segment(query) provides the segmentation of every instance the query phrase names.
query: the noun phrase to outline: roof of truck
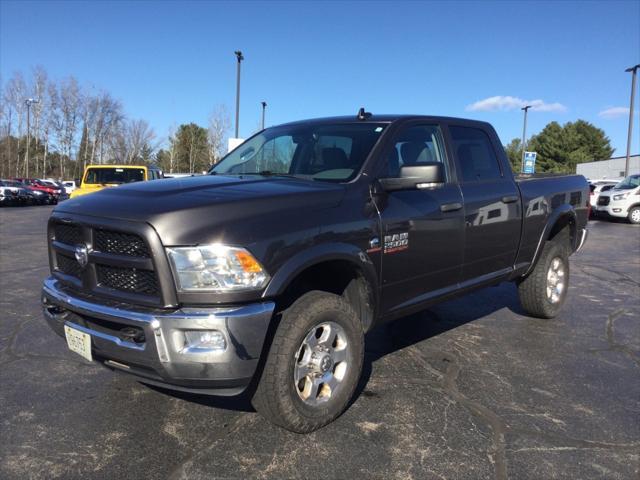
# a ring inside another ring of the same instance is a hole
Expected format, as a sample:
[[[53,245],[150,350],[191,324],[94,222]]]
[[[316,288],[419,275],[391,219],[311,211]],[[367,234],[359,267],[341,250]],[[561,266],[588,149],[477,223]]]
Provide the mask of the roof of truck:
[[[365,119],[361,119],[356,115],[324,117],[300,120],[281,124],[276,126],[293,125],[315,124],[348,123],[391,123],[402,120],[423,120],[439,122],[471,123],[478,124],[489,125],[487,122],[476,120],[461,118],[440,116],[409,114],[370,114]]]

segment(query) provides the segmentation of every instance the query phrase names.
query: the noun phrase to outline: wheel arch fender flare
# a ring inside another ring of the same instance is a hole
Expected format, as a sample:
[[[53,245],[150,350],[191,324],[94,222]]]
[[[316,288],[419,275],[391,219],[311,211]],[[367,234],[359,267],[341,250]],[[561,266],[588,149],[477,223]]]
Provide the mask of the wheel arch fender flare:
[[[375,267],[369,256],[355,245],[335,242],[337,243],[326,243],[313,246],[298,253],[292,257],[276,271],[263,293],[263,298],[276,297],[284,292],[295,278],[310,267],[329,261],[341,260],[349,262],[361,273],[370,286],[374,299],[374,308],[378,303],[378,278]]]
[[[523,276],[528,275],[533,269],[537,263],[544,247],[544,243],[548,240],[553,229],[558,223],[560,221],[566,218],[572,230],[572,237],[574,241],[577,237],[576,233],[577,223],[577,217],[573,208],[568,204],[563,204],[555,209],[549,216],[539,239],[538,244],[531,263],[529,267]],[[576,245],[572,245],[572,249],[575,249]]]

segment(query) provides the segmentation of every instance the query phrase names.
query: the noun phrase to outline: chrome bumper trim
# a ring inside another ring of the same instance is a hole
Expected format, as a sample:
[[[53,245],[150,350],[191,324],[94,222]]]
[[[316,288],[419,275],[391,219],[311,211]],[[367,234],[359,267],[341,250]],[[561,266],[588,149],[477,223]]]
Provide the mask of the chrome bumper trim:
[[[586,240],[588,236],[588,232],[587,228],[583,228],[581,231],[579,240],[578,245],[575,251],[576,253],[580,251],[586,241]]]
[[[55,332],[64,337],[63,326],[67,325],[92,336],[92,349],[101,361],[111,360],[123,365],[136,366],[153,370],[159,379],[168,384],[182,385],[186,383],[211,382],[232,383],[240,379],[250,379],[254,373],[261,355],[265,338],[276,304],[270,301],[244,305],[225,307],[184,308],[170,311],[117,304],[103,305],[84,298],[77,297],[63,286],[57,278],[49,277],[44,282],[42,293],[43,312],[47,322]],[[185,330],[218,330],[225,336],[227,347],[225,351],[209,352],[188,352],[180,341]],[[117,334],[120,326],[124,328],[128,326],[136,327],[144,331],[144,340],[138,343]],[[115,323],[115,328],[112,332],[106,325],[105,321]]]

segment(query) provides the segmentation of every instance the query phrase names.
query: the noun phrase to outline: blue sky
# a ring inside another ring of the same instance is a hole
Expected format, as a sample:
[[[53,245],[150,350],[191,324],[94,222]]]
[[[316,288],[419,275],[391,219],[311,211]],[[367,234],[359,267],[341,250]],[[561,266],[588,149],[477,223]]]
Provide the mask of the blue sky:
[[[247,137],[260,124],[260,101],[267,101],[267,125],[303,118],[340,114],[355,114],[361,104],[374,113],[416,113],[470,117],[492,122],[504,143],[522,134],[521,101],[537,101],[537,110],[530,111],[528,133],[536,133],[553,119],[562,123],[582,118],[606,130],[618,155],[625,154],[631,78],[623,69],[640,62],[640,1],[546,2],[281,2],[59,2],[0,1],[0,73],[4,82],[16,69],[28,73],[34,65],[43,65],[53,79],[74,74],[86,88],[105,89],[122,101],[129,117],[147,119],[162,139],[172,124],[194,121],[204,126],[213,107],[224,103],[233,119],[235,100],[235,49],[243,50],[240,134]],[[640,152],[640,123],[636,119],[633,153]]]

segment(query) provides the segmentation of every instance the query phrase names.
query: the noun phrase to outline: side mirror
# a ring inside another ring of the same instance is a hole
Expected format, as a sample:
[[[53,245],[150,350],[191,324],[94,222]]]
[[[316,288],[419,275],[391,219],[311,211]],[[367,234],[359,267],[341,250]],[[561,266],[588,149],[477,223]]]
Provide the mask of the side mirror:
[[[81,183],[79,178],[75,178],[74,180],[75,186],[79,188]]]
[[[440,162],[428,162],[417,165],[401,167],[398,178],[382,178],[378,180],[386,192],[394,191],[417,189],[434,187],[444,183],[445,179],[444,164]]]

